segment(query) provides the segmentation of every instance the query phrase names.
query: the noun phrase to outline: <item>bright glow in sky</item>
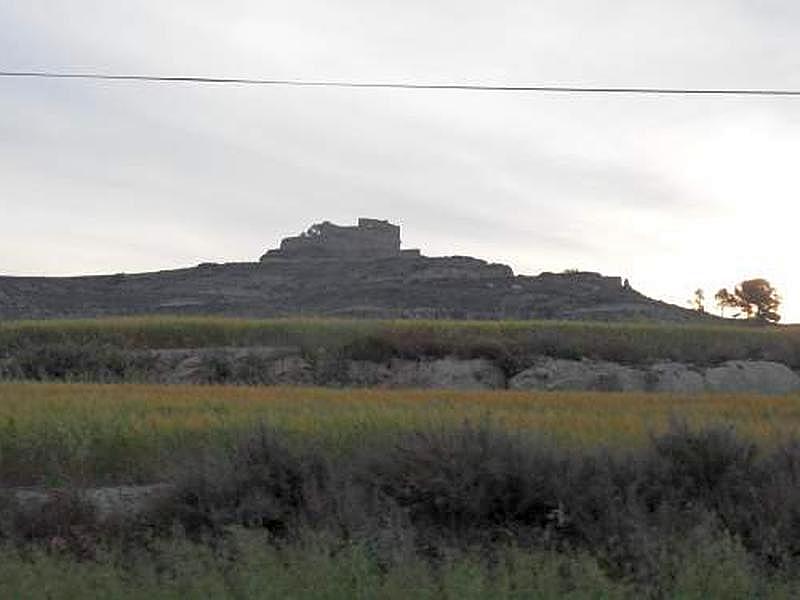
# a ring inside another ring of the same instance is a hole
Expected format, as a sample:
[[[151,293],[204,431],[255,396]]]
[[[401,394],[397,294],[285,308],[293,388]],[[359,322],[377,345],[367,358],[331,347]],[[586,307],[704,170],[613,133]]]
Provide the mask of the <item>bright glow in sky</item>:
[[[579,268],[628,277],[635,289],[683,305],[698,286],[709,296],[746,278],[767,277],[785,297],[784,320],[800,322],[800,276],[796,267],[800,144],[800,99],[636,97],[177,86],[0,80],[0,274],[54,274],[142,271],[216,261],[255,260],[266,248],[320,220],[349,223],[364,215],[402,223],[405,244],[431,254],[468,254],[510,264],[520,273]],[[293,2],[182,0],[111,3],[98,0],[9,1],[0,5],[0,65],[3,70],[49,70],[356,80],[693,87],[800,87],[800,5],[793,1],[687,0],[599,3],[588,0],[480,2],[476,0]]]

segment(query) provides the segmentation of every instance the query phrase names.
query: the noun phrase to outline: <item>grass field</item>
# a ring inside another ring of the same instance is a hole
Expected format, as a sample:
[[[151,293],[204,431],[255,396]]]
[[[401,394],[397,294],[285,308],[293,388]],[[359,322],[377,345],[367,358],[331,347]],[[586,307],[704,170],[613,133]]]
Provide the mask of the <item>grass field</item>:
[[[0,383],[0,486],[59,486],[66,490],[32,513],[0,493],[0,596],[16,598],[142,598],[147,597],[294,598],[495,598],[793,598],[800,589],[800,396],[676,396],[645,394],[342,390],[310,388]],[[80,487],[156,481],[172,482],[175,491],[149,514],[104,525],[73,493]]]
[[[645,443],[651,433],[663,432],[671,419],[681,419],[693,426],[721,423],[732,424],[739,433],[768,444],[800,432],[800,396],[769,397],[738,395],[677,396],[648,394],[491,392],[350,390],[287,387],[177,386],[10,383],[0,385],[0,478],[28,483],[57,480],[64,477],[103,481],[145,481],[157,477],[167,458],[200,446],[224,445],[238,433],[263,422],[301,438],[317,439],[332,451],[344,451],[367,438],[381,438],[394,432],[457,426],[465,421],[479,423],[488,419],[501,428],[537,433],[569,447],[605,445],[625,448]]]
[[[425,391],[276,387],[0,382],[0,598],[145,598],[150,597],[277,598],[484,598],[795,598],[800,586],[800,396]],[[21,356],[35,367],[48,360],[75,373],[123,360],[128,349],[278,345],[299,346],[305,356],[337,356],[370,360],[427,356],[486,357],[513,371],[534,354],[642,363],[663,358],[704,365],[731,359],[771,359],[800,368],[800,328],[772,328],[533,322],[503,323],[139,318],[0,324],[0,362]],[[152,482],[173,483],[173,495],[145,516],[104,525],[78,498],[81,487]],[[14,503],[4,486],[57,486],[65,490],[33,513]]]
[[[664,359],[701,364],[709,364],[732,359],[771,359],[800,369],[800,327],[761,327],[743,324],[698,325],[533,321],[384,321],[321,319],[293,319],[255,320],[222,318],[162,317],[68,320],[0,322],[0,357],[35,347],[70,344],[93,347],[104,346],[128,349],[182,348],[232,346],[285,345],[299,346],[308,354],[339,353],[349,357],[380,360],[392,356],[435,356],[486,357],[511,363],[529,355],[536,354],[573,358],[587,357],[633,363]]]
[[[323,539],[278,549],[252,534],[230,544],[226,555],[186,541],[161,543],[157,560],[145,555],[133,556],[107,553],[98,561],[82,561],[41,551],[22,553],[12,548],[0,548],[0,597],[29,600],[102,598],[106,600],[133,599],[183,599],[187,598],[333,600],[374,599],[516,600],[541,599],[600,600],[654,598],[749,600],[789,600],[796,598],[798,581],[772,574],[766,577],[753,570],[742,547],[732,539],[701,540],[674,553],[659,576],[665,584],[653,595],[630,582],[615,581],[604,573],[602,562],[586,553],[567,554],[511,549],[500,552],[492,568],[475,556],[457,554],[442,560],[435,568],[422,560],[409,558],[387,566],[377,560],[371,547],[357,543],[334,548]]]

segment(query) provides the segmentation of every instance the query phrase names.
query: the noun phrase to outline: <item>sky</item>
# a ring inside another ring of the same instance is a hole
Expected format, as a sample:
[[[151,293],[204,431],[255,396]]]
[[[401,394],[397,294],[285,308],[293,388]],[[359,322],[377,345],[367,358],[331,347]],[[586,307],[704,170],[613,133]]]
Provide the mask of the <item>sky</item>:
[[[403,226],[403,245],[431,255],[469,255],[509,264],[520,274],[580,269],[627,277],[634,289],[683,306],[699,286],[712,298],[715,291],[752,277],[767,277],[784,297],[783,321],[800,322],[800,270],[796,267],[800,187],[800,98],[710,97],[662,97],[144,84],[0,79],[0,274],[49,275],[137,272],[214,262],[249,261],[317,221],[353,224],[359,216],[388,219]],[[791,0],[620,0],[600,3],[593,0],[468,0],[210,1],[6,0],[0,4],[0,69],[396,82],[731,88],[800,88],[800,4]]]

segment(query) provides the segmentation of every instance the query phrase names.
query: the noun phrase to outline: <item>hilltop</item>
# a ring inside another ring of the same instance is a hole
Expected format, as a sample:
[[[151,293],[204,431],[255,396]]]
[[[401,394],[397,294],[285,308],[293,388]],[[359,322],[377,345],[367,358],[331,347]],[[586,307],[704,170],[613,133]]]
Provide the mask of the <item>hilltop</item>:
[[[516,275],[509,266],[464,256],[427,257],[418,250],[401,248],[400,227],[384,221],[361,218],[356,226],[340,226],[324,222],[295,237],[286,238],[277,249],[267,251],[258,262],[217,264],[208,262],[191,268],[144,273],[70,277],[0,277],[0,319],[66,318],[153,314],[221,315],[247,317],[326,316],[369,318],[527,319],[692,322],[714,318],[649,298],[619,278],[588,272],[543,273],[537,276]]]

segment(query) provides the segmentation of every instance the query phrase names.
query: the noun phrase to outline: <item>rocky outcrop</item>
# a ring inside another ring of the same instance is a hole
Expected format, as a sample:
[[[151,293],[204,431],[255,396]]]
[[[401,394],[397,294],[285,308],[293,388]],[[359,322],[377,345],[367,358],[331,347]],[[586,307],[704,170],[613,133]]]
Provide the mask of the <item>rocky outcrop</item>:
[[[501,389],[555,391],[651,392],[690,394],[708,392],[782,394],[800,391],[800,376],[785,365],[764,361],[730,361],[717,366],[702,368],[675,362],[660,362],[648,365],[625,365],[606,361],[562,359],[542,356],[534,359],[528,368],[508,378],[500,367],[488,359],[470,359],[422,357],[418,360],[398,358],[378,362],[321,356],[306,358],[298,347],[259,347],[255,348],[222,348],[187,350],[162,350],[151,353],[153,369],[147,379],[170,383],[235,383],[281,385],[309,385],[396,388],[417,388],[475,390]]]
[[[513,271],[507,265],[495,264],[490,264],[485,261],[468,257],[455,256],[434,261],[424,268],[415,271],[409,274],[407,281],[411,283],[442,281],[451,280],[501,280],[513,277]]]
[[[706,382],[702,372],[687,365],[674,362],[665,362],[652,365],[645,373],[645,391],[668,393],[698,393],[706,391]]]
[[[614,363],[584,360],[580,361],[549,358],[540,358],[534,365],[509,380],[509,388],[514,389],[559,391],[578,390],[603,391],[639,391],[645,388],[645,377],[643,372]]]
[[[763,361],[730,361],[714,368],[700,369],[674,362],[657,363],[646,367],[630,367],[608,362],[585,360],[568,360],[544,358],[509,380],[509,388],[521,390],[575,390],[686,393],[717,392],[740,393],[781,394],[800,392],[800,376],[783,364]]]
[[[0,360],[0,380],[17,380],[21,379],[113,381],[183,384],[309,385],[336,387],[419,388],[472,390],[508,389],[518,390],[563,391],[652,392],[689,394],[708,392],[780,394],[800,392],[800,374],[780,363],[765,361],[732,361],[705,367],[666,361],[643,365],[630,365],[586,359],[576,360],[541,356],[529,358],[525,370],[509,374],[498,363],[488,358],[471,358],[421,356],[416,359],[396,357],[384,360],[353,359],[340,352],[304,350],[295,346],[268,347],[264,346],[134,351],[119,350],[101,355],[85,364],[71,355],[64,358],[54,354],[56,368],[75,360],[79,368],[71,371],[52,370],[32,373],[12,354]]]
[[[379,318],[496,319],[650,320],[678,322],[712,321],[716,318],[650,299],[626,285],[621,278],[585,272],[543,273],[538,276],[515,275],[509,266],[464,256],[424,257],[418,250],[401,250],[399,226],[383,221],[362,218],[354,228],[325,223],[314,226],[305,234],[282,241],[280,248],[267,252],[259,262],[219,264],[204,263],[194,268],[136,274],[60,278],[38,277],[0,277],[0,319],[70,318],[144,314],[217,315],[245,317],[336,316]]]
[[[501,369],[486,359],[461,360],[453,358],[414,360],[396,358],[385,362],[378,362],[321,357],[305,358],[299,348],[286,347],[278,348],[261,347],[248,349],[211,349],[155,351],[154,376],[159,382],[189,384],[218,383],[236,383],[282,385],[316,385],[393,388],[440,388],[465,390],[502,389],[506,387],[505,375]]]
[[[718,367],[708,369],[705,374],[706,390],[716,392],[747,392],[775,394],[782,394],[800,391],[800,376],[784,365],[778,363],[763,361],[730,361]]]

